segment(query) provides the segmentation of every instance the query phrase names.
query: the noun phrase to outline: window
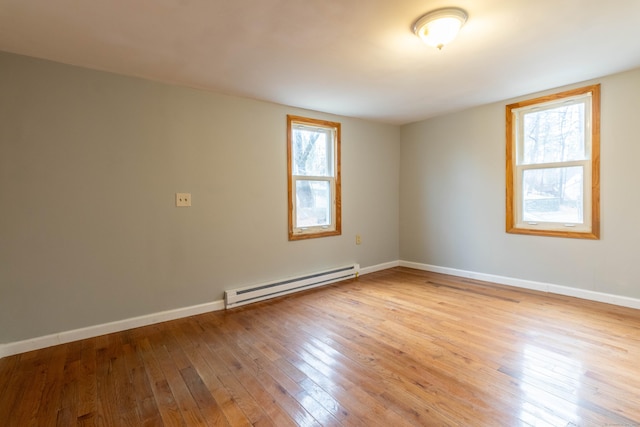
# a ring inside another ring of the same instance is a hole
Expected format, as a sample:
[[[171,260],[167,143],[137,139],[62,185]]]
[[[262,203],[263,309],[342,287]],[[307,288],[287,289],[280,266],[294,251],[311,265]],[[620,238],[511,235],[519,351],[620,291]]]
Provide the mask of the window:
[[[599,239],[599,131],[600,85],[595,85],[508,105],[506,109],[507,143],[506,151],[507,159],[506,182],[507,186],[506,221],[507,232],[525,234],[592,239]]]
[[[287,143],[289,234],[289,240],[296,240],[336,235],[341,235],[341,196],[340,173],[340,123],[312,119],[287,115]]]

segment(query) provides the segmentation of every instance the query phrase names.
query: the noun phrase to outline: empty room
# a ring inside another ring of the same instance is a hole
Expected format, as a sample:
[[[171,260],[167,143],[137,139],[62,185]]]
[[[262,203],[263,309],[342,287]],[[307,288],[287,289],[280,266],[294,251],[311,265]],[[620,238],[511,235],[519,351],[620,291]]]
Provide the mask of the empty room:
[[[552,0],[364,1],[342,0],[162,0],[152,1],[0,0],[0,426],[27,426],[640,426],[640,204],[637,123],[640,112],[640,0]]]

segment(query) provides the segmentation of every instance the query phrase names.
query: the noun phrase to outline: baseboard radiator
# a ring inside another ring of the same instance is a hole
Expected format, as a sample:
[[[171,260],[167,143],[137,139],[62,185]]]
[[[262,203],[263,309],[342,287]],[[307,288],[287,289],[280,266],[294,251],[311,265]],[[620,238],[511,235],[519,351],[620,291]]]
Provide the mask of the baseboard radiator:
[[[351,265],[289,279],[231,290],[225,291],[225,308],[231,308],[276,297],[329,284],[346,279],[357,277],[359,273],[359,264]]]

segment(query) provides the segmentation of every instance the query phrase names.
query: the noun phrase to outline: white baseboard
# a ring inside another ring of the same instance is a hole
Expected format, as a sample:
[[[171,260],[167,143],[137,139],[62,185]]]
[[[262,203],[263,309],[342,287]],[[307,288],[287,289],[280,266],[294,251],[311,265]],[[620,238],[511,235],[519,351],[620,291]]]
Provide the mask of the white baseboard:
[[[0,358],[12,355],[79,340],[122,331],[134,328],[190,316],[224,309],[224,300],[213,302],[146,315],[68,331],[0,345]],[[359,274],[362,275],[398,266],[399,262],[395,261],[359,269]]]
[[[0,345],[0,358],[56,345],[116,332],[190,316],[224,309],[224,300],[214,301],[214,302],[160,312],[132,318],[58,333]],[[399,260],[362,268],[358,271],[360,275],[368,274],[398,266]]]
[[[571,287],[527,280],[463,270],[405,261],[399,261],[399,266],[440,273],[490,282],[516,287],[552,293],[622,306],[631,308],[640,309],[640,299],[575,288]]]
[[[112,322],[63,332],[6,344],[0,344],[0,358],[47,347],[102,335],[181,318],[213,311],[224,310],[224,301],[220,300],[213,302],[160,312]]]
[[[224,310],[224,300],[155,313],[151,314],[59,333],[6,344],[0,344],[0,358],[12,355],[56,345],[153,324],[218,310]],[[361,268],[358,274],[363,275],[399,266],[469,278],[511,286],[570,296],[632,308],[640,309],[640,299],[585,290],[576,288],[508,277],[437,266],[399,260]]]
[[[361,275],[363,275],[391,268],[396,267],[400,265],[400,261],[391,261],[393,262],[389,262],[376,265],[363,268],[360,268],[359,273]]]

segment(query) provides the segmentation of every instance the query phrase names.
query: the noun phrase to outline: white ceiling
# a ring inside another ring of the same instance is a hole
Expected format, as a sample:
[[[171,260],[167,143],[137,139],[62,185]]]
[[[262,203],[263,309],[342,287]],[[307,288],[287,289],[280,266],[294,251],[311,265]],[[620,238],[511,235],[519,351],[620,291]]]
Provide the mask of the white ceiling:
[[[640,0],[185,0],[0,0],[0,50],[91,68],[332,113],[397,124],[402,124],[449,112],[640,67]],[[445,5],[464,8],[470,16],[457,39],[441,51],[424,45],[410,30],[418,16]]]

